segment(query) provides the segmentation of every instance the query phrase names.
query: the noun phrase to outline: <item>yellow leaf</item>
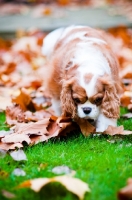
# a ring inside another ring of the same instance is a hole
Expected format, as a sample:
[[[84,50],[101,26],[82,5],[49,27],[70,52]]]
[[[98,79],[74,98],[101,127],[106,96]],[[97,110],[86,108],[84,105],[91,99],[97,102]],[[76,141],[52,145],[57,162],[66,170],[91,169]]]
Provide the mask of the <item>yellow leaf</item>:
[[[42,188],[43,187],[48,184],[54,182],[58,182],[62,184],[67,190],[73,193],[79,197],[79,199],[83,199],[86,192],[90,192],[90,190],[88,184],[77,178],[71,177],[72,176],[68,176],[64,175],[66,176],[58,176],[51,178],[39,178],[31,180],[29,180],[25,182],[18,186],[21,188],[25,187],[29,187],[30,188],[36,192],[39,192]]]

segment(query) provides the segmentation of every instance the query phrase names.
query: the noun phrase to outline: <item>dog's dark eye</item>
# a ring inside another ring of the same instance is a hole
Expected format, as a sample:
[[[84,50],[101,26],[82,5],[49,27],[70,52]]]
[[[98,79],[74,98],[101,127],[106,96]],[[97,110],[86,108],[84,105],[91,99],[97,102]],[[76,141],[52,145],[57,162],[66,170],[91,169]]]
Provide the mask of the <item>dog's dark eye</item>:
[[[100,105],[102,101],[103,98],[101,97],[97,97],[94,101],[95,104]]]
[[[77,104],[81,103],[81,102],[79,98],[74,98],[74,102]]]

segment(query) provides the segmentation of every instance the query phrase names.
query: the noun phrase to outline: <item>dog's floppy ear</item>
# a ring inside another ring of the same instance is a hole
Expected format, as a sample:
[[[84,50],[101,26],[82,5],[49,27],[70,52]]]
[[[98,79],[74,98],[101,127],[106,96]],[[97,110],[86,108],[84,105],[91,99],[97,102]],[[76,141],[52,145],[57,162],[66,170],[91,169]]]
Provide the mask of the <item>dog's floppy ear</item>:
[[[118,92],[116,86],[116,84],[111,80],[109,76],[105,76],[107,77],[103,77],[101,80],[103,84],[104,88],[104,96],[101,107],[102,111],[106,117],[111,118],[115,118],[116,120],[119,116],[119,114],[120,102]]]
[[[61,99],[62,115],[65,116],[66,116],[74,118],[76,115],[76,107],[72,97],[72,89],[71,87],[72,81],[64,81],[62,85],[62,89],[60,99]]]

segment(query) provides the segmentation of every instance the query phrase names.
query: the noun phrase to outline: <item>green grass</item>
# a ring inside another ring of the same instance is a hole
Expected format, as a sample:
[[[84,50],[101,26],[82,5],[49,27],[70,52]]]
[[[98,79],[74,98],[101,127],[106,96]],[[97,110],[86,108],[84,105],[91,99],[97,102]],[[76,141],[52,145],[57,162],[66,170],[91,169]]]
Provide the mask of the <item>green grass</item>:
[[[26,188],[22,189],[18,189],[17,186],[21,183],[26,180],[35,178],[40,177],[52,177],[56,175],[52,173],[52,168],[56,166],[65,165],[76,171],[75,177],[79,178],[89,184],[90,190],[91,188],[91,193],[87,193],[85,196],[85,200],[113,200],[117,199],[117,191],[126,184],[126,179],[132,176],[132,136],[117,137],[103,136],[90,136],[86,138],[82,134],[72,133],[74,134],[60,140],[53,139],[46,143],[42,143],[32,147],[25,147],[24,150],[27,156],[28,161],[18,162],[14,161],[8,154],[5,158],[0,158],[0,190],[4,189],[13,193],[16,195],[16,199],[25,200],[38,200],[42,199],[49,200],[74,200],[79,198],[67,191],[64,187],[59,184],[53,184],[47,185],[40,193],[36,193],[31,190]],[[12,171],[16,168],[22,168],[26,172],[26,176],[22,177],[19,177],[12,175]],[[125,120],[120,119],[118,123],[125,125],[127,129],[132,130],[132,119]],[[4,127],[4,123],[3,123],[5,119],[4,115],[0,118],[2,126]],[[45,164],[45,167],[39,170],[40,164]],[[3,200],[5,199],[0,193],[0,199]]]

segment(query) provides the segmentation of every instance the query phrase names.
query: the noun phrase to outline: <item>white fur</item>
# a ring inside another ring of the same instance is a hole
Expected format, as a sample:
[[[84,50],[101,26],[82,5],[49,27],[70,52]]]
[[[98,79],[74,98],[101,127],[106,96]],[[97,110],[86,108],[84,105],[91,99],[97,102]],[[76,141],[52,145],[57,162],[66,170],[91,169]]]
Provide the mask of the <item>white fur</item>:
[[[102,113],[100,113],[98,118],[96,122],[96,132],[103,132],[107,129],[109,125],[116,127],[117,125],[117,120],[115,119],[108,118]]]
[[[65,29],[65,30],[61,36],[61,38],[59,39],[63,39],[70,31],[77,29],[87,27],[85,26],[77,26],[74,25],[70,26],[66,28]],[[74,36],[74,35],[73,34],[73,36]],[[74,38],[73,37],[73,39],[74,39]]]
[[[79,104],[77,107],[77,112],[79,117],[81,118],[90,119],[88,118],[95,120],[96,120],[98,116],[100,111],[99,107],[98,107],[90,102],[91,101],[87,101],[83,104]],[[85,114],[83,111],[83,107],[84,109],[85,107],[89,107],[93,109],[92,110],[89,114]]]
[[[60,38],[64,30],[64,28],[61,28],[57,29],[53,31],[46,36],[43,41],[42,52],[43,55],[47,56],[47,58],[49,58],[53,52],[55,46],[57,42]]]
[[[87,43],[80,42],[77,46],[77,47],[74,58],[74,62],[80,65],[80,67],[78,69],[79,72],[84,74],[89,73],[97,74],[101,76],[103,76],[106,72],[106,74],[110,74],[111,72],[110,67],[108,62],[102,53],[92,45],[86,42]]]

